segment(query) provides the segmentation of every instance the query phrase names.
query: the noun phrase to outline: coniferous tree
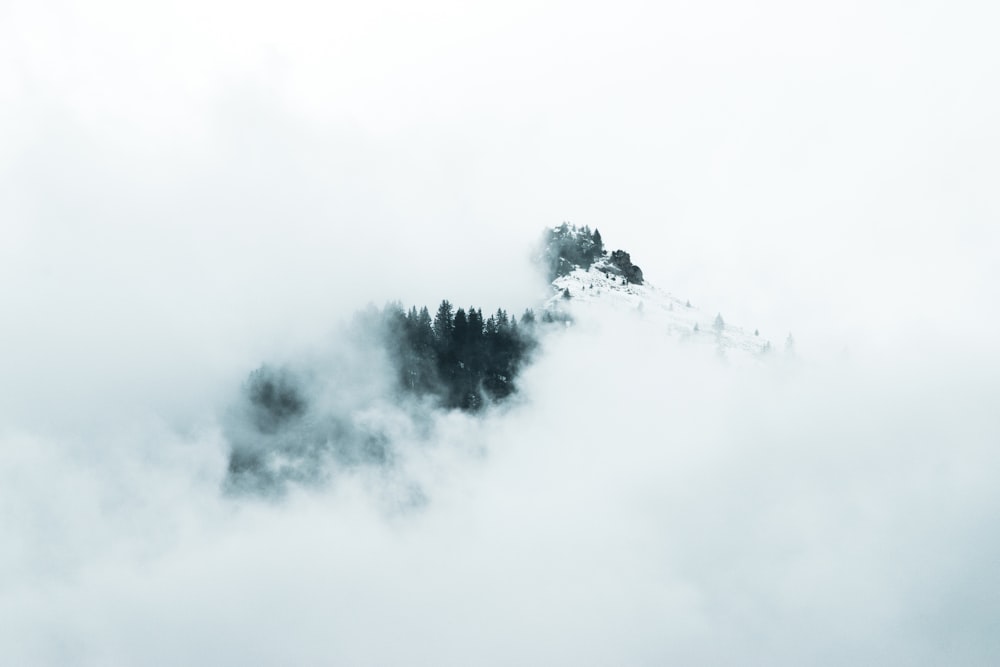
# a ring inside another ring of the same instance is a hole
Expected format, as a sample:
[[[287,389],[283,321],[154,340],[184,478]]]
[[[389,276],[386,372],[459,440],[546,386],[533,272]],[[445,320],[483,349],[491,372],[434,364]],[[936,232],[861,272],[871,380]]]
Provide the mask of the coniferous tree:
[[[453,308],[451,303],[447,300],[443,300],[440,305],[435,316],[433,326],[435,337],[439,344],[446,347],[451,340],[454,326],[453,317]]]
[[[595,228],[592,237],[594,251],[595,255],[594,258],[595,260],[605,254],[604,246],[602,238],[598,229]]]
[[[506,329],[509,325],[509,319],[506,311],[501,308],[497,310],[496,315],[495,314],[497,325],[498,331],[502,331]]]
[[[467,343],[469,331],[468,320],[464,309],[460,308],[456,311],[453,322],[452,335],[453,346],[458,350],[462,350]]]
[[[483,318],[481,310],[470,307],[468,313],[468,323],[470,339],[473,341],[477,341],[482,337],[484,324]]]
[[[418,349],[421,353],[429,354],[433,345],[433,327],[431,318],[428,308],[425,306],[420,310],[417,322],[416,333],[416,341]]]
[[[484,332],[485,326],[481,309],[470,308],[469,313],[469,363],[473,365],[477,369],[482,367],[485,354],[485,336]]]

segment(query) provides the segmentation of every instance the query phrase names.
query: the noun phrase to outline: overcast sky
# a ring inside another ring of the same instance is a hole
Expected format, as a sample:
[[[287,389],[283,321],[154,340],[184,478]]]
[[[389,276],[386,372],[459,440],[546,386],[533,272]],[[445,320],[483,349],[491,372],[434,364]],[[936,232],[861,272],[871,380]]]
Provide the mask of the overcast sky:
[[[703,663],[990,663],[998,603],[986,597],[996,545],[998,406],[1000,107],[1000,7],[990,2],[507,2],[479,8],[467,2],[0,1],[0,481],[0,513],[14,543],[0,557],[0,616],[19,633],[0,632],[0,649],[24,664],[246,662],[343,664],[472,664]],[[217,420],[249,368],[320,347],[338,323],[369,301],[433,304],[441,300],[521,311],[548,294],[527,260],[542,228],[565,221],[599,227],[608,245],[628,249],[650,282],[777,342],[794,333],[801,366],[749,376],[663,350],[619,344],[627,334],[608,321],[556,346],[529,372],[523,405],[484,421],[442,416],[435,453],[404,467],[436,500],[415,520],[385,519],[385,499],[410,483],[359,482],[273,508],[235,508],[217,496],[225,449]],[[569,350],[605,353],[595,395]],[[639,402],[608,396],[629,383],[645,389]],[[925,568],[902,557],[925,552]]]

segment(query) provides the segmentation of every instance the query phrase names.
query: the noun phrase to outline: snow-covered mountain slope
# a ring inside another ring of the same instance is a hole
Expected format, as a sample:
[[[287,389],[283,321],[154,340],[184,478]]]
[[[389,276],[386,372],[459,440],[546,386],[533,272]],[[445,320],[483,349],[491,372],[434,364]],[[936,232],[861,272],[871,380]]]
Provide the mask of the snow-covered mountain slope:
[[[578,268],[552,281],[553,294],[545,303],[546,311],[567,312],[576,317],[587,317],[587,312],[597,308],[635,314],[662,330],[666,335],[686,342],[712,347],[730,359],[762,359],[772,348],[772,344],[752,331],[748,331],[723,321],[718,313],[701,309],[646,281],[642,284],[630,283],[621,276],[617,269],[605,260],[600,260],[588,269]]]

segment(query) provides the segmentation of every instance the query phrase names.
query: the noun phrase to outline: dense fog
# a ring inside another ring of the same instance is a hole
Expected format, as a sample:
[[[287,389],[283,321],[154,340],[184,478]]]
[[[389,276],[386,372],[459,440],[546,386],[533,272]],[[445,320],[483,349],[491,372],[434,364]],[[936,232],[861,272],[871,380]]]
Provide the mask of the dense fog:
[[[0,615],[0,662],[7,664],[428,664],[990,664],[997,654],[1000,400],[997,166],[996,8],[986,3],[714,3],[515,3],[489,9],[454,2],[337,4],[13,2],[0,6]],[[508,399],[474,413],[385,397],[394,372],[377,350],[344,346],[343,328],[368,304],[475,305],[519,314],[550,296],[543,269],[530,263],[544,228],[566,220],[599,229],[609,250],[627,249],[647,281],[774,342],[778,350],[763,363],[739,363],[669,337],[638,313],[575,307],[573,325],[547,329]],[[227,493],[225,482],[244,382],[263,363],[314,370],[324,390],[307,398],[379,437],[392,456],[369,466],[326,460],[316,479],[276,497]],[[795,352],[780,351],[791,331]]]
[[[95,436],[9,434],[3,441],[3,521],[8,530],[2,603],[5,651],[14,662],[168,664],[209,661],[214,663],[483,664],[661,664],[666,661],[705,663],[838,664],[872,659],[913,664],[981,664],[994,655],[998,543],[991,530],[1000,502],[994,483],[998,468],[995,370],[952,353],[910,364],[810,366],[779,355],[764,367],[725,366],[711,351],[670,341],[643,321],[618,315],[549,335],[543,355],[526,371],[518,400],[481,416],[439,411],[428,425],[393,406],[368,406],[364,422],[390,435],[396,456],[389,466],[334,466],[325,485],[297,487],[278,502],[222,494],[226,449],[220,431],[210,426],[184,434],[148,419]]]

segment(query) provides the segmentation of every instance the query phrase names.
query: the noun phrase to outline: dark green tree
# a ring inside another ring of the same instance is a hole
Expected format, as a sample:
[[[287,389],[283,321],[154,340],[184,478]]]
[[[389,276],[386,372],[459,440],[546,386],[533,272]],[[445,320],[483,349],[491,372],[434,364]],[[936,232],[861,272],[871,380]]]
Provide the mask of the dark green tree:
[[[454,325],[453,308],[452,304],[448,300],[443,300],[440,305],[434,318],[433,327],[435,337],[437,341],[442,347],[446,347],[450,342],[452,338]]]
[[[469,323],[464,309],[460,308],[456,312],[453,322],[452,333],[452,339],[454,347],[459,350],[463,349],[468,342],[469,332]]]

